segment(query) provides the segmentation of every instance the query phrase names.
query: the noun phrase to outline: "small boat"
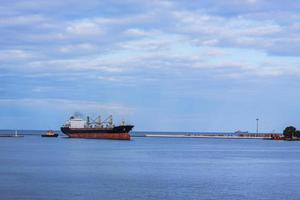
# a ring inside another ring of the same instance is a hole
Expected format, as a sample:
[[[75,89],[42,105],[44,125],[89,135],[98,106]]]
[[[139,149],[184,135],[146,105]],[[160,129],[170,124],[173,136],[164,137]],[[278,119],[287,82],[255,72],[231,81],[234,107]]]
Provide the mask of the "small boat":
[[[57,133],[53,133],[55,132],[51,130],[48,130],[46,134],[42,134],[41,137],[58,137],[58,134]]]

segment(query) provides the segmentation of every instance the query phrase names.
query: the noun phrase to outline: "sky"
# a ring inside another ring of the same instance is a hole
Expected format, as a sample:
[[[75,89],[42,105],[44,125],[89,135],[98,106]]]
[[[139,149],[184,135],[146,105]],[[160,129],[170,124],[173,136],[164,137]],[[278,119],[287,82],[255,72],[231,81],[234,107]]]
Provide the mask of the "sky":
[[[293,0],[285,0],[284,4],[278,0],[200,0],[180,1],[154,0],[150,1],[140,0],[85,0],[53,0],[49,1],[27,0],[1,0],[0,13],[0,129],[58,129],[76,111],[95,118],[99,114],[104,118],[111,113],[117,123],[123,120],[135,126],[134,131],[141,131],[256,131],[256,118],[259,118],[259,130],[263,132],[281,132],[288,125],[300,126],[300,2]]]

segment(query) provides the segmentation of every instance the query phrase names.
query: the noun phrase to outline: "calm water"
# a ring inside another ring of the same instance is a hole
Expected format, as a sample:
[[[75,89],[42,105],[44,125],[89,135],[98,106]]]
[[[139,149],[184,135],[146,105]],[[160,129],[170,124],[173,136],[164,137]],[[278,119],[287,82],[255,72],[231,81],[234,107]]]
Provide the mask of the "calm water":
[[[23,138],[0,138],[0,199],[31,199],[35,200],[72,199],[147,199],[151,200],[164,199],[176,200],[189,199],[220,199],[224,200],[241,199],[280,200],[284,199],[293,200],[300,200],[300,192],[299,188],[300,180],[300,143],[294,142],[256,140],[236,140],[176,138],[135,138],[131,141],[92,140],[57,138],[42,138],[38,136],[27,136]]]

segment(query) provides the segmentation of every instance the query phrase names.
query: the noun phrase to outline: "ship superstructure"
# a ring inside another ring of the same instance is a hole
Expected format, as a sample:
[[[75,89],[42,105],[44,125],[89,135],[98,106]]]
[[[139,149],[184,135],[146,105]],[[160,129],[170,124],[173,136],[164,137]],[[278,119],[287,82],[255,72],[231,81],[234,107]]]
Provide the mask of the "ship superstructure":
[[[121,125],[114,125],[113,120],[111,114],[109,117],[102,121],[100,116],[93,120],[88,116],[85,120],[80,113],[76,113],[61,127],[61,131],[69,137],[72,138],[76,138],[99,139],[109,139],[126,140],[130,140],[130,136],[129,132],[131,131],[134,126],[132,125],[126,125],[124,121],[123,121]]]

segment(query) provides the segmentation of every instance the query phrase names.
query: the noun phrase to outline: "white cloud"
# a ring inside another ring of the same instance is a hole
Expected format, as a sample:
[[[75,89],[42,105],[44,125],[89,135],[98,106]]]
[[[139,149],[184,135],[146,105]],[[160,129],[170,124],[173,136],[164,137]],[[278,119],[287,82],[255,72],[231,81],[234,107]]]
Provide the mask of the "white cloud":
[[[60,99],[44,99],[26,98],[21,99],[0,99],[0,107],[16,107],[29,108],[33,110],[37,110],[46,108],[52,110],[56,110],[66,112],[73,112],[77,111],[84,112],[93,112],[106,113],[110,113],[118,115],[130,115],[134,113],[134,109],[126,105],[126,106],[121,104],[115,103],[105,103],[94,101],[82,101],[78,100]]]
[[[45,60],[29,62],[27,65],[27,70],[34,71],[43,71],[45,70],[53,72],[79,71],[86,71],[91,70],[96,71],[100,71],[116,73],[122,72],[124,69],[118,66],[119,61],[114,61],[108,62],[103,59],[99,58],[93,58],[87,57],[85,58],[70,59],[50,60]]]
[[[69,33],[81,35],[99,35],[104,34],[109,27],[112,27],[122,25],[129,25],[134,24],[145,23],[153,18],[152,14],[151,13],[148,13],[144,14],[132,16],[120,17],[97,17],[87,18],[79,20],[69,22],[69,24],[65,30]],[[128,35],[129,34],[143,34],[142,30],[138,29],[129,29]]]
[[[41,93],[50,91],[56,88],[48,86],[35,86],[32,90],[32,92]]]
[[[165,49],[169,47],[172,43],[169,42],[171,41],[156,39],[140,39],[142,40],[127,41],[119,44],[120,48],[130,50],[150,51],[156,51]]]
[[[0,53],[0,60],[13,61],[18,60],[22,60],[32,58],[33,56],[30,52],[23,50],[17,49],[14,49],[10,50],[1,50]]]
[[[75,23],[73,23],[66,28],[66,30],[68,33],[80,35],[85,36],[97,35],[98,36],[102,35],[104,32],[103,27],[102,27],[98,24],[88,21],[82,21]]]
[[[250,36],[261,36],[270,35],[278,33],[282,31],[282,27],[279,25],[271,21],[257,21],[249,19],[239,16],[240,17],[227,18],[219,16],[208,15],[203,13],[198,13],[187,11],[175,11],[171,14],[177,19],[176,27],[178,32],[190,33],[191,34],[195,33],[204,34],[211,34],[212,40],[224,37],[228,37],[232,39],[237,37]]]
[[[254,54],[262,56],[263,51],[280,54],[284,51],[290,56],[293,52],[297,55],[299,47],[295,48],[300,40],[298,35],[299,24],[292,22],[290,26],[273,19],[250,13],[230,16],[214,13],[209,10],[197,8],[180,7],[180,1],[159,1],[138,3],[138,1],[129,1],[126,5],[136,4],[144,9],[140,12],[126,13],[115,15],[106,14],[102,16],[98,13],[89,16],[84,13],[78,15],[76,20],[62,16],[51,15],[46,12],[42,15],[36,15],[21,13],[12,17],[4,17],[0,20],[0,24],[22,25],[26,24],[27,29],[20,34],[12,27],[10,34],[4,33],[6,40],[2,42],[7,44],[0,52],[0,60],[11,60],[10,65],[2,65],[2,69],[12,71],[16,70],[29,72],[42,72],[59,73],[85,71],[89,70],[110,73],[133,73],[139,69],[166,70],[186,70],[213,69],[220,68],[221,64],[217,64],[212,60],[216,59],[225,66],[229,63],[240,63],[238,51],[247,52],[251,49],[256,49]],[[253,57],[248,59],[246,54],[242,54],[246,61],[244,64],[259,68],[262,61]],[[245,5],[263,2],[250,0],[243,2],[236,1],[229,3],[212,3],[219,6],[225,5]],[[285,72],[268,72],[271,70],[265,70],[264,74],[286,74],[290,71],[295,71],[293,67],[288,65]],[[63,8],[71,2],[66,3],[61,2],[49,3],[51,6]],[[22,50],[15,47],[13,38],[17,40],[18,45],[29,47],[30,51]],[[236,49],[235,55],[229,57],[230,48]],[[20,65],[16,64],[18,60],[24,59],[24,63]],[[28,7],[33,6],[32,2],[22,6]],[[239,66],[231,65],[242,70]],[[41,28],[36,31],[35,26]],[[270,55],[263,55],[265,59]]]
[[[142,29],[136,28],[131,28],[126,30],[125,29],[124,33],[126,36],[139,37],[151,37],[158,36],[164,33],[160,32],[162,31],[156,30],[147,30],[147,31]]]
[[[40,15],[19,15],[21,16],[6,17],[0,18],[0,26],[6,26],[29,25],[37,24],[48,21],[48,19]]]
[[[97,49],[95,45],[88,43],[79,43],[81,44],[68,45],[60,47],[59,50],[63,53],[71,53],[75,52],[88,53]]]

